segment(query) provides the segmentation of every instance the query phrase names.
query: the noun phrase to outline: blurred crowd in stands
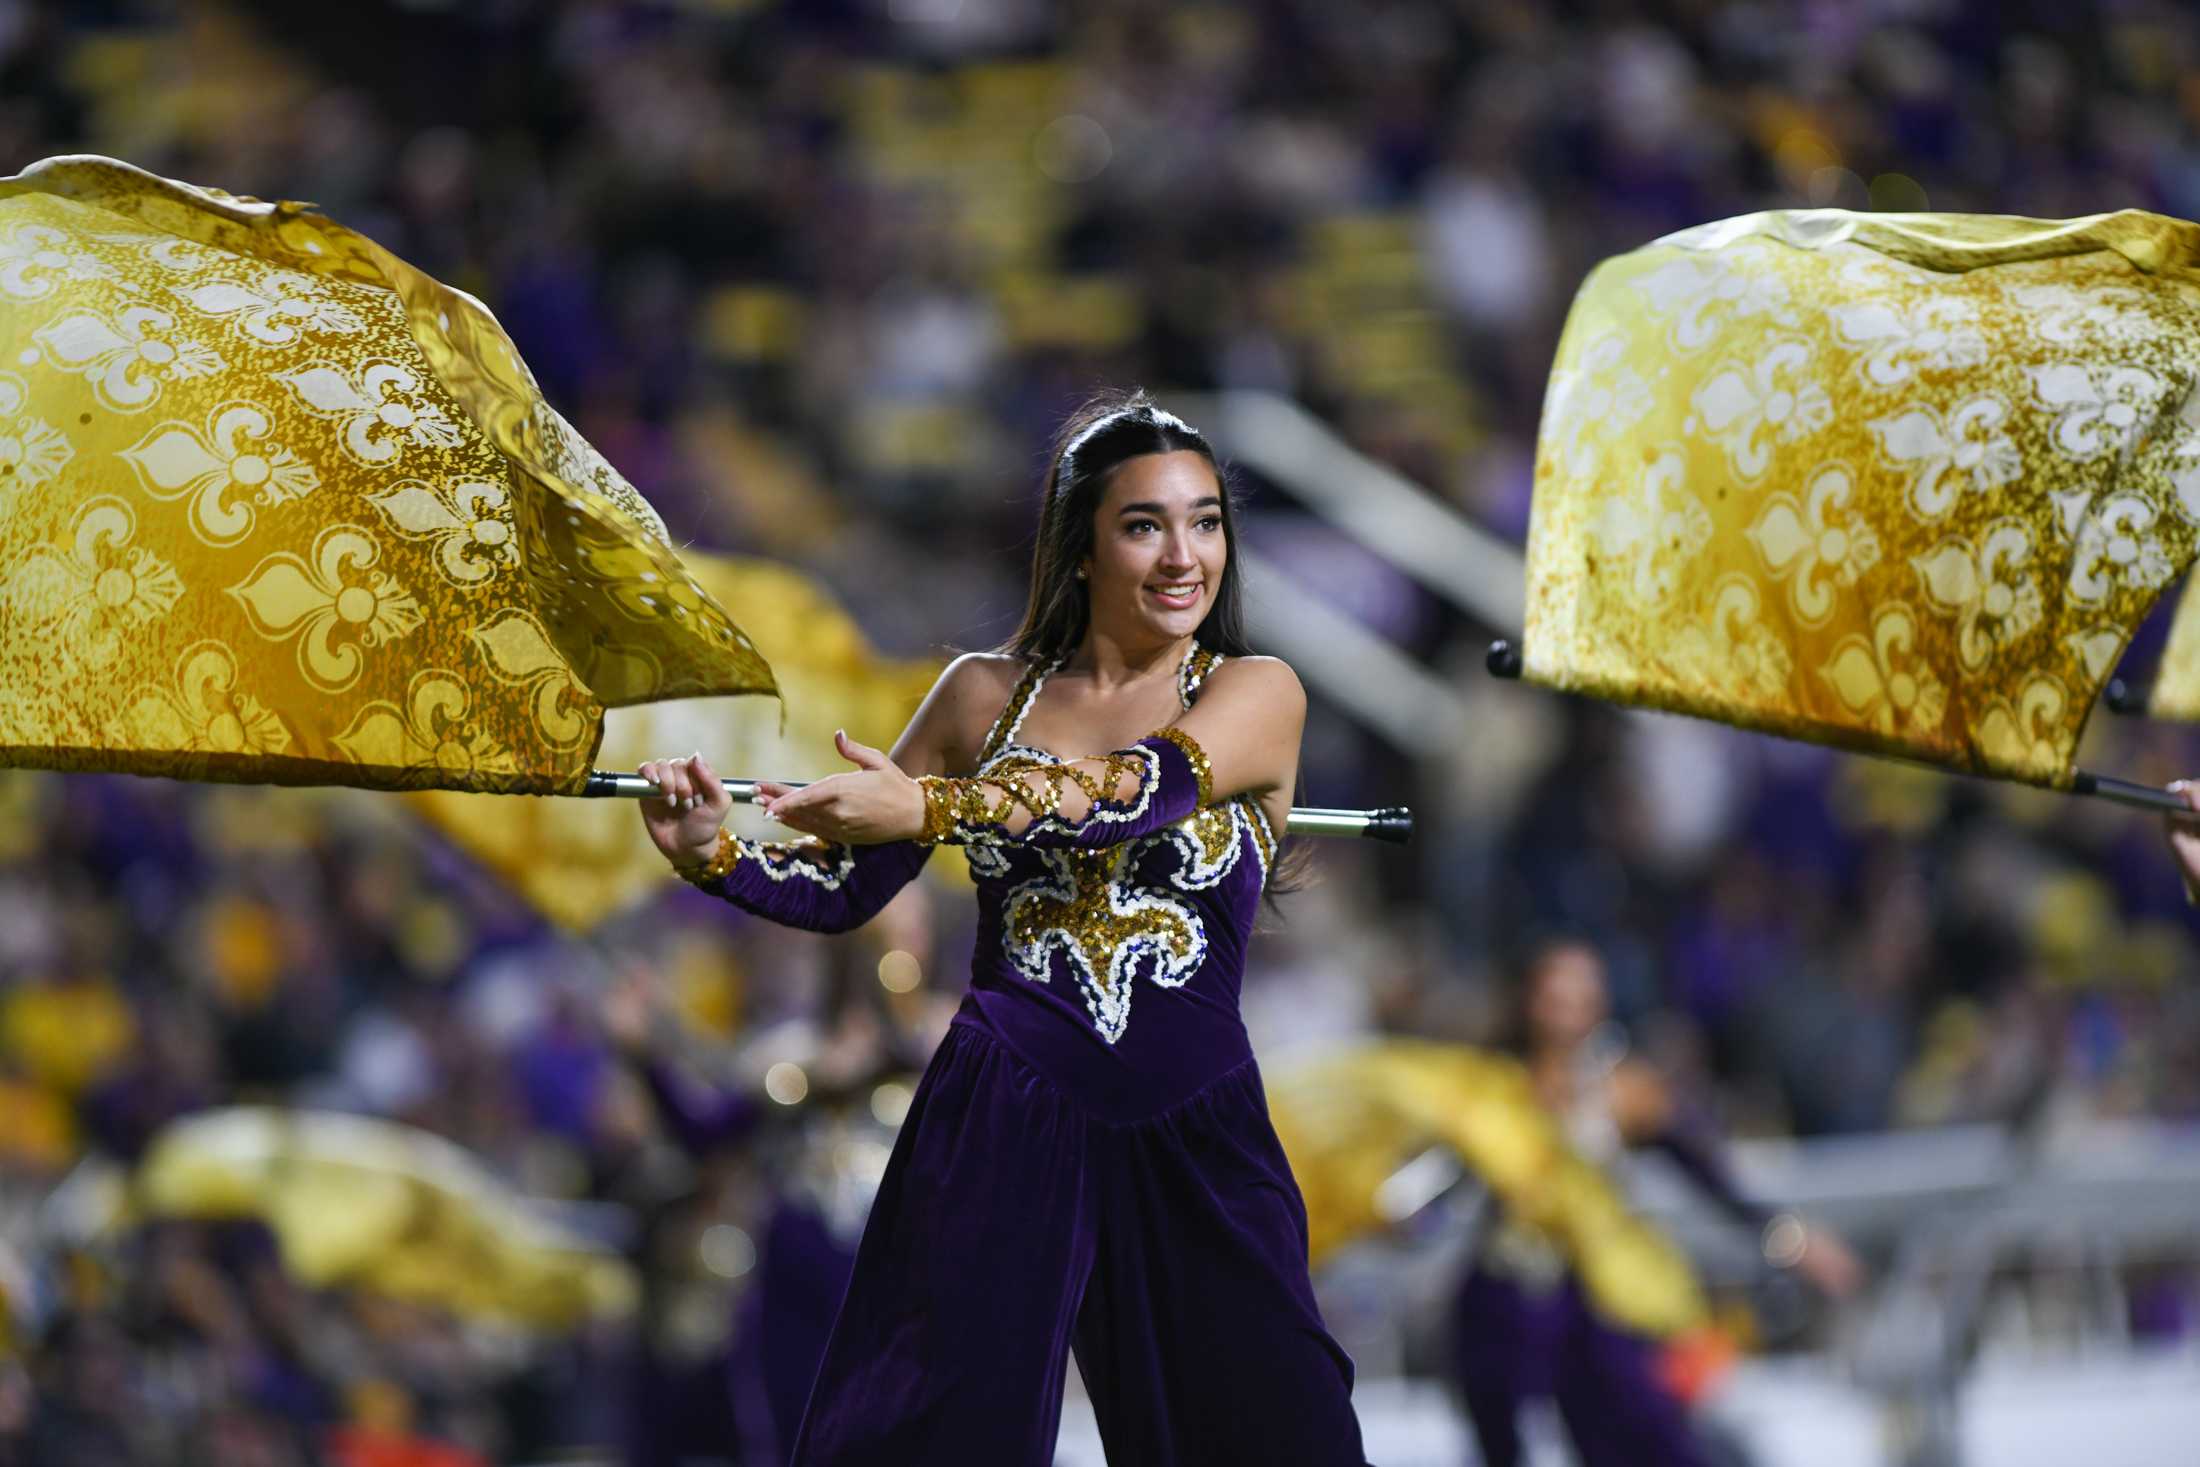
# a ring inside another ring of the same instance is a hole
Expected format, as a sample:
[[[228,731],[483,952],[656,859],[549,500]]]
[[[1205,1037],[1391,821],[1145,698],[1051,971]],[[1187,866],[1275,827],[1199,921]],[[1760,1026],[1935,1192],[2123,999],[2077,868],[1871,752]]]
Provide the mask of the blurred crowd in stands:
[[[786,558],[825,578],[890,654],[988,646],[1012,629],[1046,433],[1095,384],[1287,392],[1353,442],[1510,540],[1524,536],[1541,385],[1572,288],[1593,262],[1685,224],[1783,204],[2073,215],[2129,205],[2200,218],[2200,14],[2166,0],[2092,7],[1979,0],[1550,5],[1514,0],[1091,0],[487,0],[466,4],[0,0],[0,172],[53,153],[93,151],[240,194],[306,199],[492,305],[561,409],[652,499],[681,541]],[[749,1265],[742,1210],[773,1185],[769,1145],[726,1164],[680,1156],[601,1016],[604,988],[635,963],[654,970],[688,1038],[737,1087],[791,1062],[890,1127],[889,1076],[920,1066],[969,938],[955,898],[893,951],[767,934],[681,889],[581,941],[558,934],[384,799],[18,774],[0,784],[0,1463],[444,1464],[525,1459],[620,1438],[634,1362],[616,1327],[528,1341],[369,1297],[299,1290],[254,1224],[118,1222],[83,1160],[127,1168],[164,1121],[208,1105],[266,1099],[390,1115],[450,1137],[639,1260],[665,1358],[706,1360]],[[1248,975],[1247,1017],[1270,1050],[1374,1028],[1488,1042],[1524,944],[1563,929],[1604,948],[1629,1036],[1740,1135],[1813,1135],[1984,1120],[2050,1143],[2104,1117],[2200,1118],[2200,1006],[2192,924],[2154,826],[2133,814],[1575,704],[1481,679],[1480,628],[1250,478],[1252,541],[1295,578],[1466,687],[1479,713],[1475,746],[1414,769],[1318,694],[1306,757],[1309,804],[1416,804],[1424,837],[1409,853],[1328,849]],[[2082,763],[2157,783],[2200,764],[2185,733],[2101,717]]]

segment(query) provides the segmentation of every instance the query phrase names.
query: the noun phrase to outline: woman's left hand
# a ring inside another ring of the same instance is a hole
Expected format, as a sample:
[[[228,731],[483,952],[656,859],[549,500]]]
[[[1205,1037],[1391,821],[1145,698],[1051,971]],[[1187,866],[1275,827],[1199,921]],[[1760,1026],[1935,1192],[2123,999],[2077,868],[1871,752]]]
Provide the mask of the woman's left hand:
[[[925,828],[925,803],[922,787],[878,750],[857,743],[838,730],[834,741],[841,756],[858,767],[852,772],[834,775],[797,789],[767,781],[757,785],[766,814],[793,829],[831,842],[853,845],[872,845],[917,838]]]

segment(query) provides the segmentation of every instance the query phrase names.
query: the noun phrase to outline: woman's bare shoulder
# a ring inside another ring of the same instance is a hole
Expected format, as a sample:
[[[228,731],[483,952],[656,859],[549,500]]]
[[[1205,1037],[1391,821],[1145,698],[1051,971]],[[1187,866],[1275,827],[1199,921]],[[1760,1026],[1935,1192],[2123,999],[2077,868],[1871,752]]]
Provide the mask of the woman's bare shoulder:
[[[990,701],[996,708],[1008,696],[1026,669],[1025,661],[1008,654],[992,652],[968,652],[955,657],[942,672],[935,688],[935,695],[947,697],[958,703],[975,702],[982,704]]]
[[[1261,699],[1278,708],[1291,709],[1303,716],[1307,696],[1298,677],[1289,664],[1277,657],[1262,655],[1232,657],[1207,677],[1206,686],[1211,689],[1232,689],[1232,695]]]
[[[975,652],[958,655],[941,672],[918,715],[917,726],[924,731],[923,743],[938,754],[938,769],[957,773],[971,764],[1026,667],[1020,659],[1001,653]]]

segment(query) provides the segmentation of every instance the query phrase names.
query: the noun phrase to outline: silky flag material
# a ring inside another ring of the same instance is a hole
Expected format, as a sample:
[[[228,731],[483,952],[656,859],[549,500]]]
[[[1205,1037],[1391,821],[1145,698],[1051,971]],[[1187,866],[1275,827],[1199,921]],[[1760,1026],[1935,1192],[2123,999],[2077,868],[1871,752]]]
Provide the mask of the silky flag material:
[[[2200,501],[2200,225],[2133,211],[2064,222],[1942,214],[1872,215],[1829,210],[1761,213],[1684,231],[1598,266],[1578,294],[1563,334],[1540,427],[1530,539],[1523,674],[1548,686],[1981,774],[2067,787],[2079,733],[2132,630],[2194,557]]]
[[[862,743],[889,749],[942,669],[935,659],[893,660],[878,655],[848,613],[812,578],[779,563],[689,551],[683,556],[693,577],[716,602],[732,609],[778,669],[788,715],[783,727],[778,706],[751,699],[693,699],[611,711],[599,760],[607,768],[632,769],[645,760],[701,752],[723,776],[807,780],[848,769],[831,742],[836,728]],[[586,932],[669,883],[667,867],[646,836],[631,800],[505,801],[435,789],[408,797],[416,810],[552,921],[570,931]]]
[[[2188,584],[2178,603],[2146,696],[2146,712],[2152,716],[2183,721],[2200,721],[2200,599]]]
[[[1504,1215],[1504,1226],[1534,1237],[1574,1270],[1599,1312],[1634,1332],[1664,1339],[1704,1325],[1708,1306],[1688,1260],[1657,1229],[1632,1212],[1611,1178],[1573,1150],[1520,1064],[1508,1057],[1459,1046],[1390,1040],[1271,1067],[1267,1083],[1271,1115],[1306,1202],[1314,1263],[1353,1239],[1377,1234],[1401,1221],[1388,1191],[1419,1157],[1439,1147],[1488,1188]]]
[[[300,203],[265,203],[164,180],[109,159],[53,158],[0,183],[0,764],[236,781],[570,794],[584,782],[608,707],[668,698],[774,691],[768,665],[675,556],[655,511],[546,403],[506,335],[484,307]]]
[[[417,1128],[361,1116],[239,1106],[198,1114],[173,1123],[155,1137],[133,1180],[134,1209],[145,1217],[258,1218],[272,1227],[289,1271],[313,1287],[357,1287],[475,1319],[552,1330],[572,1329],[597,1316],[630,1313],[638,1298],[631,1270],[619,1256],[562,1228],[449,1141]]]

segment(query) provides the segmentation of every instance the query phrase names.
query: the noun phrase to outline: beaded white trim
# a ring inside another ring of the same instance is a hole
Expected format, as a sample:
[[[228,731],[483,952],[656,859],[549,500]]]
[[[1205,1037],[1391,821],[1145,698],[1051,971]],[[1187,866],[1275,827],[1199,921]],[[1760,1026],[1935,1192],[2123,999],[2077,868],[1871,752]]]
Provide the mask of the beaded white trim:
[[[1179,695],[1182,707],[1187,711],[1191,709],[1199,690],[1207,679],[1228,660],[1224,654],[1212,654],[1213,661],[1202,670],[1198,665],[1201,658],[1208,650],[1195,643],[1178,670]]]
[[[1151,805],[1154,793],[1160,784],[1162,773],[1158,754],[1150,748],[1135,746],[1120,752],[1138,756],[1144,767],[1138,778],[1138,791],[1134,802],[1125,806],[1112,798],[1105,802],[1093,802],[1084,816],[1072,818],[1053,813],[1037,817],[1027,829],[1051,831],[1074,837],[1084,828],[1095,823],[1116,824],[1134,821],[1143,817]]]
[[[1057,755],[1016,742],[1028,713],[1048,680],[1067,660],[1059,657],[1038,671],[1025,692],[1021,678],[981,744],[981,750],[992,750],[980,762],[979,773],[1012,750],[1060,762]],[[1188,712],[1205,681],[1229,659],[1223,654],[1213,654],[1196,642],[1180,663],[1176,674],[1181,707]],[[1201,658],[1212,655],[1212,663],[1202,670],[1198,669]]]
[[[1237,865],[1250,831],[1241,803],[1235,800],[1223,806],[1208,807],[1158,832],[1156,838],[1174,845],[1181,859],[1180,868],[1170,874],[1170,883],[1181,890],[1204,890],[1219,884]],[[1218,823],[1226,828],[1226,839],[1212,843],[1206,838],[1211,828]]]
[[[751,862],[768,880],[777,883],[800,878],[827,891],[838,892],[855,867],[853,848],[825,842],[767,842],[736,836],[734,840],[742,858]],[[829,862],[827,853],[837,853]]]
[[[1258,824],[1253,844],[1256,859],[1260,865],[1264,887],[1270,871],[1270,858],[1277,845],[1273,824],[1267,815],[1265,808],[1257,798],[1246,796],[1236,802],[1249,810],[1251,820]]]
[[[1049,676],[1063,664],[1058,660],[1039,670],[1027,691],[1023,691],[1023,679],[1019,677],[1016,687],[1012,689],[1009,701],[997,716],[981,748],[994,750],[981,763],[981,769],[996,760],[1012,746],[1032,705]]]
[[[981,880],[997,880],[1006,878],[1011,872],[1013,863],[1008,848],[991,845],[966,845],[961,847],[973,876]]]

